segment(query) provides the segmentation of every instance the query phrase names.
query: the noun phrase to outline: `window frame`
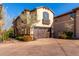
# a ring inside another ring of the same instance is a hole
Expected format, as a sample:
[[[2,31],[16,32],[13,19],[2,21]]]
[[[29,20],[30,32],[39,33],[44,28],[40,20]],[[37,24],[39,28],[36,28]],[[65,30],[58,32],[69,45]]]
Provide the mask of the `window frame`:
[[[43,12],[43,19],[45,20],[49,20],[49,13],[47,12]],[[47,17],[46,18],[46,16],[47,16]]]

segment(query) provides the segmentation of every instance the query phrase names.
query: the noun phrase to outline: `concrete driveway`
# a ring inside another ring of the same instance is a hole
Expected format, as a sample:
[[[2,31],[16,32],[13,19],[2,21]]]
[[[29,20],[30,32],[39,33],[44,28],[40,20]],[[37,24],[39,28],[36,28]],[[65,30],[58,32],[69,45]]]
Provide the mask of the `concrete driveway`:
[[[0,55],[5,56],[77,56],[78,55],[79,57],[79,40],[74,40],[60,39],[46,38],[42,38],[44,39],[35,40],[37,41],[26,42],[22,42],[8,43],[5,44],[5,43],[0,44]]]

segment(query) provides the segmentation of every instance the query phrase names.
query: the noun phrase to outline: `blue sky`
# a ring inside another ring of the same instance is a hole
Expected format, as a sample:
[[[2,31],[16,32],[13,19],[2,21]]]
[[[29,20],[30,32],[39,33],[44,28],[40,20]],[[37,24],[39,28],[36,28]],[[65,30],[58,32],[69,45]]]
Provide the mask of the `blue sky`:
[[[54,10],[55,16],[57,16],[61,14],[65,13],[77,7],[79,7],[79,3],[4,3],[3,5],[6,11],[5,13],[7,14],[5,22],[6,22],[4,28],[4,29],[8,28],[12,25],[12,21],[14,17],[15,19],[19,14],[20,16],[20,14],[24,9],[28,9],[31,10],[37,7],[44,6],[50,8],[53,12]]]

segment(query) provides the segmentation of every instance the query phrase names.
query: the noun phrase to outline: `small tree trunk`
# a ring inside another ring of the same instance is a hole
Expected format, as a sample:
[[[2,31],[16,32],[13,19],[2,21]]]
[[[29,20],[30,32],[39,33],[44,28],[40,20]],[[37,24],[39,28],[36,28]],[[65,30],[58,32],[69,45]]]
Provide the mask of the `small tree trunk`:
[[[33,35],[33,28],[30,28],[30,35],[32,38],[32,40],[34,40]]]

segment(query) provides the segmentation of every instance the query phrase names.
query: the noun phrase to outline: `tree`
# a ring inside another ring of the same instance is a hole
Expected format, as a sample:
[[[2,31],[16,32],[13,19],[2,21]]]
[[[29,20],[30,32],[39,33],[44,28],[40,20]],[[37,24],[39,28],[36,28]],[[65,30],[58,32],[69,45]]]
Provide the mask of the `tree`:
[[[0,5],[0,32],[2,28],[2,27],[4,24],[3,17],[4,19],[3,11],[3,7],[4,6]]]
[[[37,18],[36,20],[36,14],[30,14],[24,13],[20,15],[21,19],[27,21],[26,25],[27,27],[25,28],[29,28],[29,31],[34,27],[34,24],[38,22]],[[31,34],[29,32],[28,33]],[[27,30],[28,32],[28,29]]]
[[[27,41],[34,40],[33,35],[33,29],[35,25],[36,22],[37,24],[38,20],[36,18],[36,13],[32,14],[29,13],[31,12],[27,13],[24,13],[20,15],[20,17],[23,21],[24,19],[24,23],[26,20],[26,28],[25,28],[27,33],[28,34],[23,37],[26,38]]]

